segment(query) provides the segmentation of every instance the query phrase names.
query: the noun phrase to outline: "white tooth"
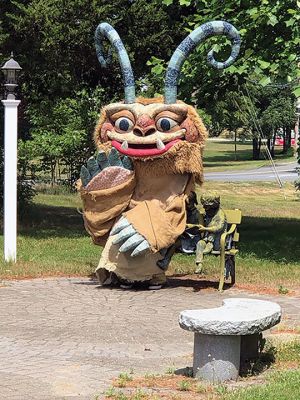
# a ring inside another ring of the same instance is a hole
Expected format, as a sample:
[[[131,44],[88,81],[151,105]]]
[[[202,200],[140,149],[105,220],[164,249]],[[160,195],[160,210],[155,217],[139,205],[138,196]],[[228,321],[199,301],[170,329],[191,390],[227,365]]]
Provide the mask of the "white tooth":
[[[122,149],[127,150],[128,148],[128,142],[125,140],[124,140],[121,146]]]
[[[157,149],[162,150],[166,147],[165,146],[161,139],[157,139],[156,143]]]

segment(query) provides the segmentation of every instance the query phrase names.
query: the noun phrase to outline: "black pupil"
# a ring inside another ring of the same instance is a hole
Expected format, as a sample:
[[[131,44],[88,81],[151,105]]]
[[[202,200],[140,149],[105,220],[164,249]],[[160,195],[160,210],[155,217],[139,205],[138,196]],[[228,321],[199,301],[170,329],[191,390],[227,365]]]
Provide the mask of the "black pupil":
[[[169,130],[171,126],[170,127],[170,123],[168,119],[162,119],[160,124],[163,131],[167,131]]]
[[[129,128],[129,124],[128,120],[124,119],[122,119],[119,124],[119,128],[124,131],[127,131]]]

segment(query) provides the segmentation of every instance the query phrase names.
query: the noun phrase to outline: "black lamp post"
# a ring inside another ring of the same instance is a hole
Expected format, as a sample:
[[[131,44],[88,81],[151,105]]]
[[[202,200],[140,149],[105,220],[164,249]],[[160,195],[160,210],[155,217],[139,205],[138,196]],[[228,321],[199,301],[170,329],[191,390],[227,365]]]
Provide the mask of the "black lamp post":
[[[11,99],[14,100],[15,98],[15,90],[18,85],[17,82],[18,77],[19,73],[22,69],[18,62],[13,59],[13,53],[11,53],[11,58],[3,65],[1,69],[3,72],[5,77],[5,81],[4,86],[6,90],[7,94],[7,99]]]

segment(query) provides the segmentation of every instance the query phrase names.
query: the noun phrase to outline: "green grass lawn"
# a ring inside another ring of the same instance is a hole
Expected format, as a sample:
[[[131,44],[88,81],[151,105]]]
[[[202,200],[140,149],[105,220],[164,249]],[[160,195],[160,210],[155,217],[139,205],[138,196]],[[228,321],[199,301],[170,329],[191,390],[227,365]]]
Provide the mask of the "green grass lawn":
[[[39,194],[34,198],[34,202],[22,217],[22,220],[19,225],[18,246],[18,262],[14,264],[1,263],[0,272],[3,277],[33,277],[47,275],[71,274],[88,275],[93,272],[99,258],[101,248],[93,245],[83,226],[82,217],[77,209],[81,205],[80,200],[77,195],[73,194],[67,195],[55,195]],[[3,237],[1,236],[1,247],[3,247]]]
[[[269,376],[266,384],[240,390],[236,391],[233,393],[223,398],[222,400],[285,400],[300,399],[300,369],[289,371],[283,371],[274,373]]]
[[[300,235],[300,203],[297,199],[292,184],[286,184],[285,189],[281,190],[273,183],[230,183],[206,182],[198,192],[214,189],[220,192],[222,204],[224,208],[232,209],[237,208],[242,210],[243,217],[240,229],[240,236],[239,253],[236,259],[237,283],[244,286],[267,287],[275,290],[281,286],[290,289],[300,287],[300,247],[298,243]],[[192,272],[194,267],[194,257],[176,254],[172,262],[172,270],[177,273]],[[209,255],[204,261],[206,273],[209,278],[218,279],[218,263],[219,259]]]
[[[240,251],[237,257],[237,285],[262,288],[267,287],[277,291],[280,286],[292,290],[300,287],[300,247],[298,242],[300,235],[300,202],[296,198],[293,186],[288,184],[283,192],[274,183],[230,183],[230,184],[207,182],[198,192],[209,189],[217,189],[221,194],[223,208],[238,208],[242,210],[243,218],[240,230]],[[0,274],[1,278],[33,277],[45,275],[87,275],[93,272],[98,263],[101,247],[93,245],[84,229],[81,215],[77,208],[81,206],[80,199],[76,194],[68,195],[56,195],[38,194],[22,219],[19,227],[18,246],[18,262],[14,264],[0,263]],[[194,257],[180,254],[176,254],[173,259],[170,270],[176,274],[185,274],[192,273],[194,269]],[[209,255],[205,260],[206,279],[210,281],[217,281],[219,272],[218,263],[219,259]],[[3,248],[3,238],[1,237],[1,248]]]
[[[204,150],[204,166],[207,172],[248,169],[257,168],[270,164],[266,157],[266,153],[262,150],[260,160],[252,160],[252,144],[249,142],[241,143],[243,142],[237,142],[237,160],[235,160],[234,141],[208,140]],[[290,156],[281,154],[282,148],[278,146],[275,149],[275,162],[290,162],[295,160],[294,156]]]
[[[261,358],[265,358],[272,353],[272,364],[270,364],[270,373],[267,374],[265,384],[254,385],[241,389],[237,389],[221,398],[220,400],[281,400],[300,399],[300,344],[299,337],[295,339],[291,339],[286,342],[284,341],[269,342],[269,349]]]

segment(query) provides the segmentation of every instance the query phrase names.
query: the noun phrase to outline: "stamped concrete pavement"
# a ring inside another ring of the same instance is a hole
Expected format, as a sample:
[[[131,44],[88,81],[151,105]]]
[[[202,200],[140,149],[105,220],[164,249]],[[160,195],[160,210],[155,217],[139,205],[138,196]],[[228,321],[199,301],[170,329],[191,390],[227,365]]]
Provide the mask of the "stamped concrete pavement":
[[[43,279],[3,282],[0,288],[0,400],[90,400],[103,397],[103,393],[110,385],[110,380],[121,372],[133,370],[136,374],[165,372],[168,368],[174,366],[180,368],[191,364],[193,347],[193,335],[179,328],[178,321],[179,312],[188,308],[207,308],[221,305],[223,297],[252,297],[275,300],[283,307],[284,325],[300,325],[300,305],[299,298],[279,296],[274,297],[253,295],[231,289],[221,294],[216,291],[202,290],[195,292],[193,288],[177,285],[158,291],[126,291],[100,288],[96,283],[86,278],[63,278],[61,279]]]

